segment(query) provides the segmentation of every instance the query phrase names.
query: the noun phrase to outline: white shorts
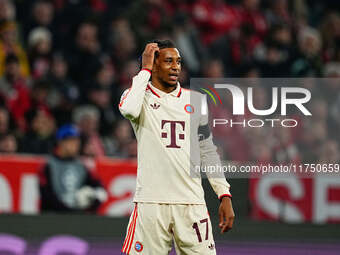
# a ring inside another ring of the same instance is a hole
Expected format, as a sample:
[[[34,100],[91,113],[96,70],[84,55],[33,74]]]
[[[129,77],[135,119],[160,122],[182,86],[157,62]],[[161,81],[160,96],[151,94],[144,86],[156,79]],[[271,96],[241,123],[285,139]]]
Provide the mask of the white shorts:
[[[193,254],[212,255],[216,255],[215,244],[213,237],[211,223],[208,211],[206,205],[163,204],[149,203],[135,203],[135,207],[133,212],[130,217],[125,240],[123,245],[122,252],[129,255],[168,255],[172,248],[172,243],[174,242],[177,255],[189,255]]]

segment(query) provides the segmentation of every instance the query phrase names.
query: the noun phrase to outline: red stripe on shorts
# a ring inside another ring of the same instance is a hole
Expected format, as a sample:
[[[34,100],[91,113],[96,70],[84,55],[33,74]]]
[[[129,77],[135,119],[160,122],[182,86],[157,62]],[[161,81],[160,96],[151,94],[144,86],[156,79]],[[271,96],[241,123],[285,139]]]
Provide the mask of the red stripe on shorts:
[[[126,247],[129,241],[128,241],[130,238],[133,226],[133,223],[135,219],[136,213],[136,205],[133,212],[133,218],[129,225],[128,232],[127,236],[126,237],[121,251],[124,252],[125,252],[125,251],[127,247]]]
[[[134,224],[135,222],[134,226],[132,236],[131,242],[130,242],[127,254],[129,254],[131,250],[132,245],[134,238],[135,231],[137,218],[138,218],[138,212],[136,209],[136,216],[135,220]],[[137,209],[137,205],[136,203],[136,207]]]

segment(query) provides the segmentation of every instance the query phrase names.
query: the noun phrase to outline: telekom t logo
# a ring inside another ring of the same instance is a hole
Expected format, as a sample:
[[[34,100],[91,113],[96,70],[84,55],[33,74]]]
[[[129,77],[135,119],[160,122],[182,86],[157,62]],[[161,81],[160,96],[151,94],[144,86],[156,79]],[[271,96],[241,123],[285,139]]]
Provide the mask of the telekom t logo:
[[[181,126],[183,131],[185,130],[185,122],[183,121],[176,121],[166,120],[162,120],[161,125],[161,129],[164,129],[164,127],[168,122],[170,126],[170,144],[165,147],[170,148],[182,148],[176,144],[177,137],[176,136],[176,126],[177,124]],[[184,140],[185,137],[183,133],[179,133],[181,134],[178,134],[178,139],[183,140]],[[162,138],[166,138],[168,137],[168,133],[166,132],[162,132],[161,135]]]

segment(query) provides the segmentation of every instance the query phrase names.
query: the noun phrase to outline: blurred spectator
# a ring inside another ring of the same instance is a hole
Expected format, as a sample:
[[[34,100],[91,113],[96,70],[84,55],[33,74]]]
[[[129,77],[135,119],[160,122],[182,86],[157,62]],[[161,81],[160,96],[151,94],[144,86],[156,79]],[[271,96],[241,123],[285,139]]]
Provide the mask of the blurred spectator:
[[[246,140],[249,147],[249,157],[250,161],[257,163],[265,163],[265,164],[274,162],[273,161],[273,153],[271,141],[271,137],[273,136],[273,131],[265,128],[261,129],[247,128],[245,135]]]
[[[0,98],[5,104],[7,108],[11,114],[18,127],[21,131],[25,131],[26,125],[24,118],[24,114],[29,110],[31,103],[29,91],[25,80],[20,73],[20,69],[19,60],[16,56],[11,54],[6,57],[5,61],[5,65],[4,76],[0,80]]]
[[[310,27],[306,27],[301,30],[298,35],[298,46],[299,46],[296,59],[293,63],[291,68],[291,72],[293,77],[306,77],[304,76],[318,77],[322,74],[322,60],[320,55],[322,44],[320,35],[318,31]]]
[[[288,26],[281,25],[277,25],[272,27],[269,33],[269,37],[266,43],[257,48],[255,52],[255,57],[259,63],[263,77],[290,77],[290,67],[292,60],[293,48],[292,44],[293,40],[292,39],[291,32]]]
[[[277,0],[273,1],[270,1],[270,7],[267,11],[266,14],[266,18],[270,26],[284,24],[291,25],[292,21],[291,13],[290,12],[288,6],[288,0]]]
[[[192,77],[189,77],[189,73],[188,69],[187,69],[185,64],[183,64],[181,68],[181,72],[179,76],[179,80],[178,80],[180,83],[182,87],[189,87],[190,85],[190,78]]]
[[[272,140],[273,144],[272,143],[273,157],[274,155],[273,159],[275,163],[283,164],[287,164],[292,163],[297,164],[301,162],[301,159],[299,151],[293,136],[292,137],[292,133],[291,129],[286,128],[282,127],[278,127],[274,129],[274,136]]]
[[[336,54],[338,46],[339,48],[340,36],[340,17],[339,13],[335,12],[332,11],[327,14],[320,27],[320,31],[322,35],[324,52],[324,56],[326,61],[334,60],[338,60]]]
[[[54,118],[47,110],[41,109],[34,109],[26,114],[27,118],[27,123],[30,123],[29,128],[27,132],[20,142],[19,151],[21,152],[33,154],[46,154],[52,152],[53,146],[55,127],[55,122]]]
[[[0,76],[4,75],[5,63],[6,57],[11,54],[16,55],[18,59],[20,74],[24,77],[28,77],[29,73],[30,73],[29,69],[29,65],[26,53],[19,43],[17,39],[17,26],[14,21],[10,21],[0,20]]]
[[[50,75],[49,79],[53,81],[55,89],[56,88],[57,89],[64,84],[64,86],[70,86],[72,82],[72,85],[76,85],[69,79],[68,72],[69,72],[68,68],[68,64],[63,54],[59,53],[57,53],[53,55],[52,59],[52,63],[49,76]]]
[[[204,77],[209,78],[221,78],[225,77],[224,67],[222,63],[219,59],[209,59],[211,60],[206,60],[208,61],[204,64],[203,71]]]
[[[241,65],[237,73],[237,77],[248,78],[253,79],[262,77],[261,76],[261,71],[260,73],[259,67],[254,64],[248,63],[244,63],[246,64]]]
[[[117,97],[118,93],[117,92],[117,88],[113,82],[113,74],[112,69],[109,64],[104,64],[98,71],[95,78],[96,78],[88,89],[87,95],[87,99],[89,103],[95,105],[100,112],[100,134],[105,136],[108,132],[108,130],[111,130],[116,119],[118,114],[112,106],[118,103],[116,100],[113,104],[112,96]]]
[[[201,0],[194,3],[192,10],[193,20],[200,30],[202,42],[206,45],[208,45],[218,39],[226,33],[231,33],[235,29],[239,27],[240,23],[239,17],[235,9],[222,0]]]
[[[113,62],[115,64],[115,68],[119,71],[122,71],[122,67],[123,67],[125,63],[133,58],[137,59],[136,51],[137,45],[135,36],[131,29],[130,24],[128,20],[124,18],[119,18],[111,22],[110,30],[109,45]]]
[[[340,75],[340,62],[330,62],[324,66],[324,76],[329,79],[327,79],[323,80],[322,83],[323,87],[321,91],[321,94],[322,92],[324,98],[326,98],[329,105],[333,105],[336,101],[340,94],[340,85],[339,81]]]
[[[28,42],[28,53],[31,71],[31,75],[36,79],[42,78],[42,77],[46,76],[50,68],[51,62],[52,38],[51,33],[46,29],[42,27],[38,27],[34,29],[29,33]]]
[[[174,36],[176,44],[179,50],[187,68],[189,69],[191,73],[198,73],[200,70],[200,62],[207,57],[206,54],[205,49],[201,43],[199,39],[198,32],[190,21],[188,16],[184,12],[176,14],[174,18],[175,19]]]
[[[55,116],[58,126],[68,123],[72,123],[72,111],[76,104],[79,103],[80,92],[77,86],[68,76],[68,65],[63,55],[59,53],[57,53],[53,56],[52,60],[50,73],[48,74],[47,79],[51,82],[52,86],[51,91],[49,95],[48,101],[52,108],[53,115]]]
[[[56,145],[54,154],[50,157],[40,173],[40,184],[41,206],[41,211],[75,212],[86,211],[95,211],[101,203],[107,199],[107,195],[105,191],[98,180],[92,176],[90,172],[85,167],[83,163],[78,158],[80,147],[79,131],[74,127],[70,125],[64,125],[56,132]]]
[[[140,0],[138,1],[134,1],[126,12],[126,16],[130,22],[133,31],[139,44],[144,44],[148,41],[153,40],[156,32],[156,33],[163,30],[169,26],[170,22],[171,8],[168,8],[167,1],[159,0]]]
[[[0,134],[0,153],[13,153],[17,152],[17,144],[16,137],[11,133],[3,133],[5,134]]]
[[[0,135],[6,134],[9,130],[10,124],[10,118],[9,113],[6,108],[2,107],[0,107]]]
[[[239,20],[239,29],[237,34],[231,38],[231,46],[233,63],[238,65],[244,62],[252,61],[257,48],[260,47],[268,28],[264,16],[259,8],[260,0],[243,0],[241,6],[237,10],[237,16]]]
[[[310,123],[312,122],[306,120],[304,124],[303,122],[304,127],[304,131],[298,144],[299,151],[301,152],[302,158],[302,162],[307,163],[315,163],[315,160],[319,157],[319,153],[320,153],[319,149],[322,143],[326,141],[328,135],[326,122],[322,121],[314,122]]]
[[[327,121],[328,116],[328,112],[329,112],[327,103],[325,100],[318,98],[320,99],[315,99],[311,104],[310,108],[311,112],[313,115],[313,121]]]
[[[32,30],[38,27],[42,27],[51,32],[55,31],[54,26],[53,19],[54,21],[54,9],[52,1],[46,0],[37,0],[36,2],[35,0],[31,9],[31,16],[28,16],[28,20],[24,23],[24,37],[25,39],[29,38],[29,35]]]
[[[29,108],[33,110],[38,109],[42,109],[50,113],[50,108],[48,102],[48,97],[51,87],[51,83],[47,80],[36,80],[31,91],[31,108]]]
[[[83,140],[83,149],[82,154],[88,156],[92,156],[97,157],[105,155],[105,151],[99,132],[99,127],[100,113],[96,107],[89,105],[83,105],[85,106],[80,106],[75,109],[73,113],[73,121],[79,129]]]
[[[289,26],[285,25],[279,25],[281,24],[273,26],[269,32],[269,40],[270,40],[275,43],[276,43],[281,47],[290,51],[293,46],[292,44],[293,44],[292,32]]]
[[[328,139],[330,140],[325,141],[320,148],[320,155],[318,163],[325,164],[339,164],[340,162],[340,153],[339,146],[335,140],[334,140]]]
[[[327,78],[340,78],[340,62],[328,62],[324,67],[324,76]]]
[[[131,81],[134,75],[135,76],[137,74],[140,69],[140,63],[136,60],[130,60],[125,63],[122,68],[121,75],[119,78],[119,89],[120,89],[122,93],[123,91],[131,86]]]
[[[267,22],[264,17],[262,10],[260,7],[261,0],[243,0],[242,3],[241,7],[239,10],[239,14],[241,17],[241,25],[243,26],[247,26],[249,30],[253,31],[257,36],[263,37],[265,34],[267,30]]]
[[[98,40],[98,28],[94,23],[90,22],[84,22],[79,25],[77,32],[73,49],[67,54],[69,66],[69,73],[71,78],[78,84],[82,84],[94,77],[96,71],[100,65],[100,60],[101,46]]]
[[[281,76],[289,77],[290,74],[289,65],[287,64],[289,60],[289,56],[279,45],[272,43],[266,45],[265,54],[265,58],[264,60],[260,62],[261,74],[262,72],[263,77],[283,77]]]
[[[127,158],[136,156],[137,151],[137,147],[133,148],[135,141],[133,136],[133,132],[130,124],[129,121],[125,120],[121,120],[117,122],[116,126],[115,126],[111,135],[105,138],[104,143],[106,154],[109,156],[124,158]]]
[[[14,5],[11,0],[0,0],[0,20],[14,20],[16,15],[16,10]]]

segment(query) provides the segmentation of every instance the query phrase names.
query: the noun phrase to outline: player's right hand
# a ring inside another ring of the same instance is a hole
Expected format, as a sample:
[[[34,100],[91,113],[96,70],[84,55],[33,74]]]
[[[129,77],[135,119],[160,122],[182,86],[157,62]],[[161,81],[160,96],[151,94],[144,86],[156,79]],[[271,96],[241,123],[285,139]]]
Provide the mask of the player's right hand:
[[[148,43],[146,46],[144,51],[142,55],[142,68],[146,68],[147,69],[152,70],[155,56],[155,52],[159,51],[159,48],[157,43]]]
[[[219,215],[220,221],[219,225],[222,234],[232,229],[234,220],[235,218],[235,214],[232,205],[231,199],[228,197],[224,197],[221,202],[220,204],[219,211]]]

